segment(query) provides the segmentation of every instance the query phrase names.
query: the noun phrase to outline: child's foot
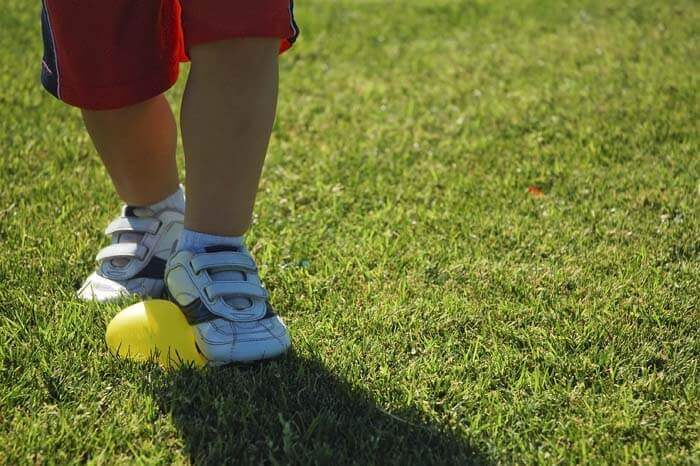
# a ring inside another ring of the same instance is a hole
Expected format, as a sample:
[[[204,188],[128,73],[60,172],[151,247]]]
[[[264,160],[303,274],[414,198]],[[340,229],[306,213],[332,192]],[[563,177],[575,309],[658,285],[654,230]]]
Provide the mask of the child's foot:
[[[290,346],[290,339],[284,322],[273,311],[268,301],[268,295],[260,281],[255,262],[245,247],[240,243],[235,246],[230,245],[205,247],[202,252],[197,253],[187,250],[180,250],[170,257],[166,269],[166,292],[181,309],[195,330],[198,349],[210,361],[210,365],[220,365],[237,362],[249,362],[272,358],[283,354]]]
[[[163,201],[148,207],[137,207],[125,206],[120,217],[111,222],[104,233],[112,236],[112,244],[101,250],[97,255],[98,269],[88,277],[78,292],[79,297],[86,300],[106,301],[129,295],[138,295],[142,297],[161,297],[164,286],[164,273],[166,262],[174,244],[183,228],[184,214],[184,200],[182,189]]]

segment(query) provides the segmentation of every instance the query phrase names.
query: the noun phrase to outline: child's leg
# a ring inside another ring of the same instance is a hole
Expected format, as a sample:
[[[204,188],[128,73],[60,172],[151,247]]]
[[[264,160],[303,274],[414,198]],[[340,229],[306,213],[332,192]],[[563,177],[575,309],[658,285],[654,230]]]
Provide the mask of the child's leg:
[[[246,248],[242,236],[249,227],[257,188],[274,118],[276,104],[279,39],[247,38],[211,42],[194,46],[189,50],[192,66],[183,103],[182,126],[187,172],[187,203],[185,226],[176,251],[169,259],[165,273],[166,286],[171,297],[180,307],[194,328],[198,347],[211,364],[251,361],[275,357],[285,352],[290,346],[289,334],[282,320],[274,312],[268,301],[268,293],[262,285],[255,262]]]
[[[175,157],[177,133],[176,124],[169,105],[164,96],[160,95],[144,102],[116,110],[96,111],[83,110],[82,114],[90,136],[111,177],[118,194],[127,205],[144,206],[163,200],[177,190],[179,183]]]
[[[274,119],[277,95],[279,38],[242,38],[202,44],[190,48],[192,65],[184,96],[181,121],[186,161],[187,204],[185,226],[190,230],[223,236],[241,236],[249,227],[257,189]]]
[[[78,294],[85,299],[109,300],[126,294],[159,297],[163,289],[163,274],[167,258],[182,228],[184,205],[183,193],[179,189],[177,166],[175,157],[177,134],[176,124],[168,102],[160,95],[142,102],[118,109],[97,111],[83,109],[82,114],[88,131],[121,199],[130,207],[122,211],[122,224],[110,231],[113,244],[102,250],[99,255],[100,264],[97,271],[86,279]],[[150,223],[144,228],[138,225],[138,221]],[[138,249],[125,251],[128,246]],[[138,209],[132,207],[148,207]]]

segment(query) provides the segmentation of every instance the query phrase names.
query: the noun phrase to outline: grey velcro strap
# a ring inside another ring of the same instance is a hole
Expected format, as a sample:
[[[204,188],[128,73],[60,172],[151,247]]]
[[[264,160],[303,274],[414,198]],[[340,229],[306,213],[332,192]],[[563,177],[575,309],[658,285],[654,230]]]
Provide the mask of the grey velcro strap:
[[[190,263],[194,272],[199,274],[202,270],[216,268],[229,269],[239,271],[247,271],[254,272],[258,270],[253,259],[244,253],[224,251],[226,252],[221,252],[197,254],[192,258]]]
[[[119,217],[109,224],[105,231],[105,235],[111,235],[115,233],[130,232],[156,234],[161,225],[161,222],[154,218],[124,217]]]
[[[148,253],[148,249],[140,244],[134,243],[117,243],[104,248],[97,254],[96,259],[99,262],[115,258],[135,258],[142,261],[144,260]]]
[[[267,299],[268,295],[267,291],[259,285],[244,281],[218,281],[204,287],[204,291],[210,302],[220,297],[233,297],[254,298]]]

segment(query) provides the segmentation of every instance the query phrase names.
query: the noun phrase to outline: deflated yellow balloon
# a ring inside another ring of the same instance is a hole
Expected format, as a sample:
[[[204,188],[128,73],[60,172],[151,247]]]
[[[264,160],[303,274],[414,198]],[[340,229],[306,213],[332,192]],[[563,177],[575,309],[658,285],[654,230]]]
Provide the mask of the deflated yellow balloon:
[[[184,364],[191,364],[198,367],[204,367],[207,361],[196,348],[193,330],[180,310],[175,304],[164,300],[148,300],[128,307],[117,314],[107,326],[106,335],[106,342],[112,354],[125,358],[141,361],[147,361],[154,357],[166,368],[177,368]]]

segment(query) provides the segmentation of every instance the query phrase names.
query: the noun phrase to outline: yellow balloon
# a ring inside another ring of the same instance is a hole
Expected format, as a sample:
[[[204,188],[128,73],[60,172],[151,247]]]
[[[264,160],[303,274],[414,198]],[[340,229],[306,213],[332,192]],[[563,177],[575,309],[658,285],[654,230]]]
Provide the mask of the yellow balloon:
[[[164,368],[176,368],[184,364],[192,364],[198,367],[206,366],[207,361],[196,348],[194,332],[179,308],[173,303],[163,300],[148,300],[128,307],[117,314],[107,326],[106,335],[106,342],[112,354],[125,358],[141,361],[147,361],[155,356]]]

